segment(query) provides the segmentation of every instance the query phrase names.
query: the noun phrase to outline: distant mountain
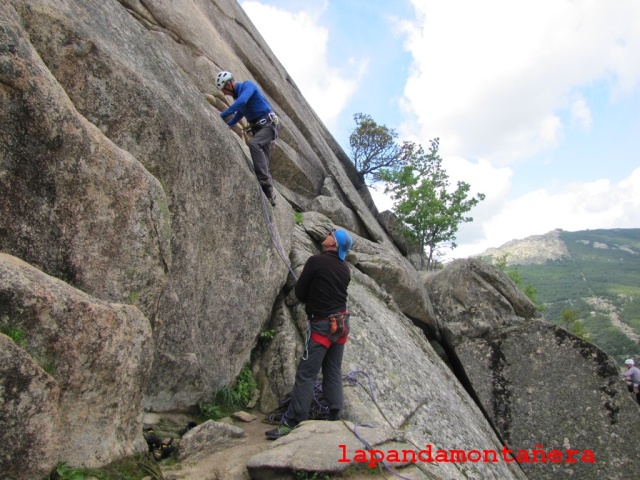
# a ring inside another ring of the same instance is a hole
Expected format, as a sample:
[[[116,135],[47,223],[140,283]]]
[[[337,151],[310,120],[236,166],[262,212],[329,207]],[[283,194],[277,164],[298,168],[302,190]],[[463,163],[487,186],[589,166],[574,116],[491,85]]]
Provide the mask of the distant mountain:
[[[489,249],[477,257],[493,263],[506,260],[506,270],[517,270],[522,280],[522,286],[531,285],[537,289],[539,301],[545,305],[544,318],[550,322],[561,324],[561,311],[568,309],[577,310],[593,342],[621,361],[627,357],[640,357],[640,229],[610,229],[569,232],[558,229],[548,233],[511,241],[498,248]]]

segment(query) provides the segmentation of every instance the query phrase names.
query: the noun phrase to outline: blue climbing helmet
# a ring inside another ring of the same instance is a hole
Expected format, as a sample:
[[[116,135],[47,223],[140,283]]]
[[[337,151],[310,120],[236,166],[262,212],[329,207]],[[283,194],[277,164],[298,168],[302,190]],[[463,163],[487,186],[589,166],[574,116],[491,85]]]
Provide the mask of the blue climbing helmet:
[[[332,233],[337,244],[338,254],[340,260],[344,261],[346,254],[351,247],[353,242],[352,238],[349,233],[344,230],[338,229],[334,229]]]

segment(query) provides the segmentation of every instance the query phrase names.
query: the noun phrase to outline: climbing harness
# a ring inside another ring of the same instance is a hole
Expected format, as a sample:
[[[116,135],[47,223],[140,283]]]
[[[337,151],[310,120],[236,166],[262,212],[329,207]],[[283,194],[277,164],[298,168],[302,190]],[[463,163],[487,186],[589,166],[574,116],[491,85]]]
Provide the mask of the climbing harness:
[[[249,126],[256,131],[268,124],[274,124],[276,127],[276,131],[279,124],[279,120],[277,116],[274,112],[269,112],[269,113],[261,117],[254,121],[249,123]]]
[[[156,461],[169,457],[176,447],[172,445],[173,439],[171,437],[167,443],[163,439],[159,438],[152,428],[145,428],[143,431],[143,435],[148,446],[150,452]]]
[[[252,136],[266,125],[273,125],[274,129],[274,138],[271,142],[270,149],[275,149],[280,124],[278,116],[274,112],[270,112],[263,116],[252,122],[249,122],[247,127],[243,127],[244,134]]]
[[[156,462],[169,457],[175,450],[176,446],[172,444],[174,440],[173,436],[167,441],[164,439],[160,438],[152,427],[145,427],[143,430],[143,435],[149,449],[149,452]],[[177,432],[179,437],[183,437],[186,433],[197,426],[197,422],[190,421]]]

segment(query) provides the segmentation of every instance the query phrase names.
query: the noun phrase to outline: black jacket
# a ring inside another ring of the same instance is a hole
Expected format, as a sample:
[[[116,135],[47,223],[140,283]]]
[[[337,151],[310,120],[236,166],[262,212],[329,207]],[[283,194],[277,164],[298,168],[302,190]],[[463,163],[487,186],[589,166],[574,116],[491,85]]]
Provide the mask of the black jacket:
[[[306,263],[296,285],[295,290],[296,297],[305,304],[305,310],[309,318],[320,318],[346,310],[347,298],[347,288],[350,281],[350,269],[347,261],[341,261],[335,251],[325,251],[309,258]]]

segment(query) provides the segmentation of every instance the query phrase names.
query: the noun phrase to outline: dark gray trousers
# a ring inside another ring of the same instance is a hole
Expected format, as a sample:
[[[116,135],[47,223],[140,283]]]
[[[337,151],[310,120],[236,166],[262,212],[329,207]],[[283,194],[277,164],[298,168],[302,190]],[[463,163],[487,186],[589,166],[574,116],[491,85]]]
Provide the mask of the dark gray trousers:
[[[321,368],[323,375],[322,386],[324,399],[328,405],[330,410],[342,410],[344,402],[341,367],[345,344],[332,344],[328,349],[312,340],[309,343],[308,356],[307,360],[301,359],[297,371],[294,386],[288,410],[283,418],[298,423],[308,419],[309,412],[313,398],[315,380]]]
[[[270,199],[273,195],[272,177],[269,172],[269,158],[271,143],[276,139],[277,131],[277,126],[273,124],[268,124],[256,131],[253,137],[249,140],[248,144],[252,159],[256,176],[265,194]]]

